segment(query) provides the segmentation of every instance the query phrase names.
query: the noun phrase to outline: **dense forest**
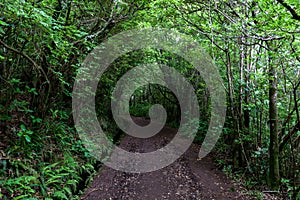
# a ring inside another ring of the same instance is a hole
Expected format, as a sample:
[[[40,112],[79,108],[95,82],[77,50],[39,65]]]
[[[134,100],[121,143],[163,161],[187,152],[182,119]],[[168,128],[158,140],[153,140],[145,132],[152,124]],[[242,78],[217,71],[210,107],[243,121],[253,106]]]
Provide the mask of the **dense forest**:
[[[93,0],[89,1],[71,0],[1,0],[0,6],[0,199],[78,199],[102,165],[84,146],[74,126],[72,110],[72,101],[74,81],[85,58],[92,50],[112,36],[127,30],[151,28],[164,28],[191,36],[210,55],[219,71],[226,94],[227,109],[225,122],[221,136],[212,153],[219,168],[233,179],[243,184],[248,191],[258,199],[263,191],[269,191],[286,199],[300,199],[300,28],[300,0],[206,0],[202,1],[184,0],[159,0],[155,1],[135,0]],[[124,135],[113,120],[110,107],[113,90],[117,82],[127,71],[140,64],[155,62],[170,66],[186,77],[195,89],[199,105],[200,118],[195,143],[201,144],[205,136],[211,117],[211,96],[203,78],[185,59],[173,53],[159,49],[143,49],[130,52],[116,59],[104,73],[99,82],[96,94],[96,110],[99,121],[107,136],[113,143],[118,143]],[[135,116],[148,117],[149,108],[155,104],[161,104],[166,110],[168,115],[166,123],[172,127],[178,127],[180,123],[180,106],[175,96],[168,88],[155,84],[148,84],[135,91],[130,102],[130,113]]]

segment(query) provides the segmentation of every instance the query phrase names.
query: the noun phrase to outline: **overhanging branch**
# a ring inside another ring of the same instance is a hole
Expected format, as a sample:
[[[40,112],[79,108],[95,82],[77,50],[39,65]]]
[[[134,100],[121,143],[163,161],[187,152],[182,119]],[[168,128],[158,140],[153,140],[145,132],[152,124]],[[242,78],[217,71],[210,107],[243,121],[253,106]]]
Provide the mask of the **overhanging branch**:
[[[283,6],[291,13],[292,17],[292,19],[299,20],[300,22],[300,15],[297,14],[297,13],[291,6],[284,2],[284,0],[277,0],[277,2],[278,2]]]

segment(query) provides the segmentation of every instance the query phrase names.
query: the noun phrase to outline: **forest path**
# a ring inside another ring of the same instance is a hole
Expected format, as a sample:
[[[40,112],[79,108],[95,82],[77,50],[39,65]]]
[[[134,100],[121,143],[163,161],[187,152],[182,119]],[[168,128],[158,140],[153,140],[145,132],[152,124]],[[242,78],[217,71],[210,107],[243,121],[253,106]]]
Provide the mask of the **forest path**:
[[[108,199],[120,200],[124,199],[129,200],[158,200],[162,199],[179,200],[193,199],[198,200],[200,199],[207,200],[249,199],[235,190],[234,185],[220,170],[216,168],[212,158],[208,156],[200,160],[197,159],[200,146],[196,144],[192,144],[186,153],[183,155],[172,164],[162,169],[156,171],[145,173],[127,173],[115,170],[105,166],[101,170],[92,183],[90,188],[87,188],[81,199],[94,200],[104,200]],[[162,147],[169,143],[177,132],[177,129],[165,127],[159,133],[152,137],[145,139],[132,137],[127,135],[123,138],[119,146],[127,151],[136,152],[150,152]],[[134,118],[135,122],[140,125],[146,125],[148,121],[141,118]]]

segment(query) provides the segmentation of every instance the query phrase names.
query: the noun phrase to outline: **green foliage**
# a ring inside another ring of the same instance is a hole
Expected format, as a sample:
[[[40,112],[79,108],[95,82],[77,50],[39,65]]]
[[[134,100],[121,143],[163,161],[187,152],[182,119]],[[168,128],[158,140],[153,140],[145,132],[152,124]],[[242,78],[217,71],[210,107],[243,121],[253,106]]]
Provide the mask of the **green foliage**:
[[[123,4],[118,1],[107,1],[103,2],[93,1],[86,3],[79,1],[68,2],[47,0],[43,1],[19,1],[5,0],[0,2],[0,7],[2,15],[0,19],[0,60],[1,64],[0,77],[0,132],[1,136],[0,153],[0,199],[68,199],[77,198],[80,192],[91,180],[97,165],[95,160],[84,147],[73,127],[71,108],[72,87],[77,71],[86,55],[100,42],[104,40],[108,35],[119,29],[118,24],[131,16],[146,3],[142,1],[134,1]],[[107,124],[107,129],[112,132],[116,129],[115,124]],[[106,84],[109,92],[112,87],[108,77]],[[110,99],[110,95],[105,95],[104,99]],[[106,115],[108,111],[101,113]]]
[[[148,114],[150,109],[152,105],[149,104],[149,103],[146,103],[142,104],[138,104],[134,106],[131,106],[130,109],[130,114],[137,117],[149,117],[149,115]]]
[[[26,139],[24,140],[28,142],[31,142],[31,135],[34,133],[31,131],[26,129],[25,125],[23,124],[19,127],[22,129],[18,132],[18,136],[20,137],[22,142],[25,142],[23,141],[22,140]]]
[[[19,134],[26,140],[26,143],[21,142],[14,148],[10,147],[5,159],[2,162],[2,167],[0,172],[1,195],[3,199],[8,198],[21,199],[35,196],[63,199],[69,199],[75,197],[79,184],[88,184],[87,180],[83,180],[81,177],[82,174],[92,174],[96,172],[94,167],[95,161],[91,158],[86,149],[82,146],[81,142],[73,137],[70,138],[70,134],[74,134],[72,132],[66,133],[65,130],[69,128],[65,125],[61,124],[58,126],[51,125],[56,130],[45,130],[48,131],[54,132],[64,131],[63,135],[55,134],[55,137],[50,138],[46,135],[41,134],[45,142],[50,140],[54,145],[49,146],[44,143],[42,149],[37,149],[35,145],[26,139],[26,135],[32,135],[29,130],[26,129],[25,125],[21,125]],[[27,152],[32,152],[28,154],[22,154],[26,152],[19,150],[25,147]],[[60,152],[58,155],[53,152]],[[77,157],[81,154],[81,158]],[[72,151],[72,153],[67,151]]]
[[[77,198],[76,194],[80,184],[88,184],[91,176],[85,180],[80,176],[85,173],[89,175],[94,174],[96,162],[84,147],[73,126],[71,108],[72,87],[74,79],[83,60],[89,52],[108,37],[123,30],[148,27],[164,27],[192,35],[213,58],[221,74],[228,96],[228,108],[226,122],[221,139],[215,149],[218,165],[223,167],[233,177],[237,175],[246,180],[246,184],[256,192],[267,184],[267,180],[270,138],[268,123],[270,102],[267,89],[270,81],[276,79],[266,75],[271,67],[277,71],[278,122],[279,126],[281,188],[292,197],[300,199],[297,189],[300,185],[299,123],[299,66],[300,60],[299,5],[296,1],[286,0],[284,4],[279,1],[264,0],[250,1],[190,1],[174,0],[144,1],[140,0],[114,1],[66,1],[2,0],[0,4],[1,15],[0,20],[0,61],[1,67],[0,80],[0,199],[68,199]],[[188,79],[194,87],[200,104],[201,119],[184,125],[186,135],[190,132],[190,124],[200,123],[195,141],[201,143],[206,133],[210,117],[210,94],[202,79],[192,66],[181,58],[168,52],[152,49],[129,52],[115,61],[105,73],[100,81],[96,96],[96,106],[99,122],[111,140],[116,136],[118,128],[111,120],[110,102],[112,92],[116,83],[123,74],[137,65],[147,63],[158,63],[173,67]],[[137,90],[130,105],[131,115],[148,117],[149,108],[154,104],[162,104],[168,112],[167,124],[177,127],[180,123],[180,112],[178,103],[172,93],[166,88],[150,85]],[[263,198],[258,192],[257,198]]]

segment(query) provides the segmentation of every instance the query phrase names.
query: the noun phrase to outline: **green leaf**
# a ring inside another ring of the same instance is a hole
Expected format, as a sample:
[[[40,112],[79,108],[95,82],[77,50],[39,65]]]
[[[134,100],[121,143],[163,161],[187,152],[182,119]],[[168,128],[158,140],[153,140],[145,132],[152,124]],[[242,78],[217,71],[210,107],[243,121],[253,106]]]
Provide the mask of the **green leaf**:
[[[21,195],[17,197],[13,198],[13,200],[26,199],[28,199],[26,197],[30,196],[28,194],[26,195]]]
[[[17,135],[20,137],[23,136],[23,132],[21,131],[19,132],[18,133]]]
[[[25,131],[26,129],[25,125],[23,124],[21,124],[20,127],[22,131]]]
[[[31,135],[33,134],[33,131],[31,131],[27,130],[26,133],[26,134]]]
[[[31,137],[29,135],[25,135],[25,138],[27,142],[31,142]]]
[[[60,199],[68,199],[66,195],[61,191],[58,191],[54,193],[53,196],[54,197]]]
[[[66,190],[66,192],[70,197],[72,194],[72,192],[70,188],[69,187],[65,187],[64,190],[65,192]]]
[[[5,22],[1,20],[0,21],[0,25],[7,26],[8,26],[10,25]]]

